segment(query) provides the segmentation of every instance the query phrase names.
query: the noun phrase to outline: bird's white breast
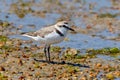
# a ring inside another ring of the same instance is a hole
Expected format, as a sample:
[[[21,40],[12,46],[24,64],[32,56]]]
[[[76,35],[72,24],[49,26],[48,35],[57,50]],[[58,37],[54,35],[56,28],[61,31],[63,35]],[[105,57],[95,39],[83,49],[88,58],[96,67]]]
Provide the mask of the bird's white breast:
[[[53,44],[58,43],[64,40],[65,36],[61,36],[54,31],[55,32],[53,32],[49,34],[44,37],[44,41],[42,41],[46,44]]]

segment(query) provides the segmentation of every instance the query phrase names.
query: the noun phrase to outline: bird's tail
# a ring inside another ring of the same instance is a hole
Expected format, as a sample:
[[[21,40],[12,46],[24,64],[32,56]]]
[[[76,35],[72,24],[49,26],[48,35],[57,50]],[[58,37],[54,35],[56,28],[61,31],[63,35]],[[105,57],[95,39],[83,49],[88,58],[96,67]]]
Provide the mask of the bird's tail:
[[[32,36],[25,34],[21,35],[27,37],[28,37],[33,39],[37,41],[38,40],[41,38],[38,36]]]

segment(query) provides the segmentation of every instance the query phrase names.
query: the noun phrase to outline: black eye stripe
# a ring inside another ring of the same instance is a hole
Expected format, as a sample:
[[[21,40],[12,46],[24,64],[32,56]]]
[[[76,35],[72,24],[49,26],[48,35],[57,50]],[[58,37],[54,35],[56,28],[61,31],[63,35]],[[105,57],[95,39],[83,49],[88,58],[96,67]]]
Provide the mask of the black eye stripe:
[[[63,26],[64,28],[68,28],[68,26],[64,25]]]
[[[68,25],[59,25],[59,27],[63,27],[67,29],[69,29]]]

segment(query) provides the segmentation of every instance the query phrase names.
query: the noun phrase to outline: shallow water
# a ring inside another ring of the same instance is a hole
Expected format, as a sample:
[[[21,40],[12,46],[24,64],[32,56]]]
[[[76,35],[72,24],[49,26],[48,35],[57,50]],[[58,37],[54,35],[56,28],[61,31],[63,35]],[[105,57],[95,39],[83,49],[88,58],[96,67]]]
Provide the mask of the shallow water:
[[[15,24],[15,27],[19,27],[21,25],[24,27],[22,28],[21,28],[20,32],[26,32],[35,31],[43,27],[43,26],[50,25],[55,23],[57,19],[58,19],[63,15],[60,13],[58,13],[54,11],[52,13],[52,11],[45,14],[45,17],[41,17],[35,16],[30,13],[26,14],[24,18],[20,18],[14,13],[10,13],[10,11],[9,10],[12,3],[19,2],[16,0],[1,0],[0,5],[0,19],[4,21],[7,21],[13,23],[14,26]],[[120,47],[120,42],[118,41],[108,40],[100,37],[100,36],[107,37],[115,37],[119,35],[116,33],[111,33],[107,31],[109,30],[104,30],[102,31],[97,33],[93,33],[95,34],[95,37],[92,37],[91,34],[70,34],[68,35],[69,41],[65,42],[65,41],[56,45],[70,47],[80,49],[85,49],[92,48],[97,49],[107,47]],[[92,8],[92,10],[93,12],[102,13],[108,12],[113,14],[119,12],[118,10],[105,10],[102,8],[108,8],[112,6],[112,3],[110,1],[106,0],[100,0],[100,2],[99,2],[96,0],[90,0],[92,1],[86,0],[82,0],[82,2],[78,4],[79,3],[72,1],[75,3],[73,4],[68,0],[64,1],[62,0],[61,2],[62,4],[67,3],[71,4],[70,5],[66,5],[68,9],[71,6],[75,6],[75,12],[77,12],[77,9],[79,9],[78,12],[81,11],[85,12],[89,12],[90,10],[90,4],[95,5]],[[86,27],[86,23],[85,25],[84,22],[81,17],[75,17],[71,16],[72,21],[74,22],[77,27],[85,28]],[[25,37],[21,37],[18,33],[17,35],[11,35],[8,37],[13,38],[17,38],[25,40]],[[37,7],[34,5],[35,6],[31,6],[31,8],[37,10],[44,9],[44,7]],[[38,0],[33,1],[36,3],[42,2],[41,0],[37,1]],[[32,28],[28,25],[35,25],[35,28]],[[27,2],[29,1],[27,0],[22,0]],[[82,6],[82,8],[80,8],[78,7]],[[99,11],[102,9],[104,11]],[[5,17],[8,16],[8,18]],[[44,4],[44,1],[43,2]]]

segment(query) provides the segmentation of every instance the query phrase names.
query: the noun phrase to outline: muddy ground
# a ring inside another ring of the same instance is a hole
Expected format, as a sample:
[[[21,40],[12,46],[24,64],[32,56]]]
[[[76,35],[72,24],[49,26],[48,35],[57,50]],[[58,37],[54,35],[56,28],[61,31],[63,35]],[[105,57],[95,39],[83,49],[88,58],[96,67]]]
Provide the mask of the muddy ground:
[[[120,31],[119,33],[120,27],[120,6],[118,0],[101,0],[101,3],[96,0],[90,2],[86,0],[69,0],[63,1],[55,0],[57,1],[49,0],[50,1],[44,0],[45,1],[37,0],[29,0],[31,1],[23,0],[8,0],[10,1],[5,0],[1,0],[0,5],[1,3],[0,12],[0,80],[119,80],[120,78]],[[65,40],[65,41],[60,44],[51,46],[51,56],[52,62],[46,62],[45,57],[43,51],[43,46],[30,39],[27,39],[20,36],[22,32],[27,32],[34,31],[41,28],[41,27],[50,25],[63,20],[71,20],[71,26],[75,29],[77,33],[72,33],[70,32],[69,36]]]

